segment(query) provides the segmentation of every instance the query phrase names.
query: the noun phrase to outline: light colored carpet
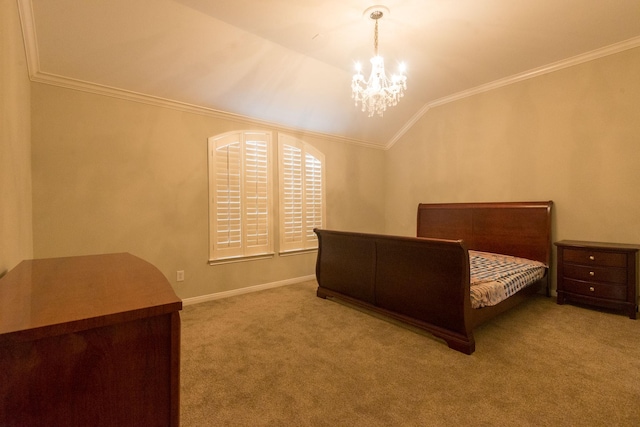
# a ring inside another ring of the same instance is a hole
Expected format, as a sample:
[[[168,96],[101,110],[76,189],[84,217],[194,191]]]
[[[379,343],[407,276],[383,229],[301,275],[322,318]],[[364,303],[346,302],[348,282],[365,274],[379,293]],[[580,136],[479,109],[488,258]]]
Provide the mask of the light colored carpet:
[[[187,426],[559,426],[640,426],[640,321],[623,316],[569,305],[557,306],[555,299],[539,296],[476,329],[476,351],[471,357],[457,352],[431,336],[332,301],[315,297],[316,282],[308,282],[185,307],[182,312],[181,426]]]

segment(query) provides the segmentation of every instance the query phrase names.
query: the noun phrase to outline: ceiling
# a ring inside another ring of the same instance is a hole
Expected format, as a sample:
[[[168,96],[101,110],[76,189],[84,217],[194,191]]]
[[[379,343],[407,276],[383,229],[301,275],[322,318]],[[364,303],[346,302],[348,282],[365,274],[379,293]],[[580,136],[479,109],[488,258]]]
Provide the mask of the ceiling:
[[[481,0],[353,0],[18,0],[25,37],[30,74],[33,80],[198,110],[207,113],[246,117],[289,129],[299,129],[383,148],[389,147],[412,123],[434,105],[485,89],[640,45],[640,0],[539,0],[535,1]],[[349,90],[356,60],[362,63],[366,77],[373,50],[373,21],[363,12],[374,4],[382,4],[390,10],[379,23],[379,48],[389,74],[401,60],[407,64],[407,92],[398,105],[387,110],[382,117],[369,117],[353,104]]]

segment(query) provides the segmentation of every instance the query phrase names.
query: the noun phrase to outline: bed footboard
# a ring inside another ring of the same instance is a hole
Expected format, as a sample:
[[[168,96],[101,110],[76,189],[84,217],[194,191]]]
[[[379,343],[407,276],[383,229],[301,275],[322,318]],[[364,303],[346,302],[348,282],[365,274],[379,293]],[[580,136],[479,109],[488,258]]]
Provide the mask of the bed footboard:
[[[318,297],[335,297],[399,320],[420,328],[446,341],[450,348],[469,354],[475,350],[475,342],[473,337],[469,289],[469,259],[467,249],[463,241],[390,236],[315,229],[319,242],[316,275],[319,285],[317,292]]]

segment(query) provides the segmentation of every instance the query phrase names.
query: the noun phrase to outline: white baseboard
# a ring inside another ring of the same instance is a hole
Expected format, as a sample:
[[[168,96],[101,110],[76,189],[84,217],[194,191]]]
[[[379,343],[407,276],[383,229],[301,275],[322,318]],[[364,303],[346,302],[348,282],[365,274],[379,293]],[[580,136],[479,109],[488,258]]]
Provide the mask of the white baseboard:
[[[309,275],[280,281],[251,286],[238,289],[194,297],[183,299],[183,306],[191,305],[208,301],[216,300],[230,297],[253,292],[299,283],[316,279],[316,275]]]

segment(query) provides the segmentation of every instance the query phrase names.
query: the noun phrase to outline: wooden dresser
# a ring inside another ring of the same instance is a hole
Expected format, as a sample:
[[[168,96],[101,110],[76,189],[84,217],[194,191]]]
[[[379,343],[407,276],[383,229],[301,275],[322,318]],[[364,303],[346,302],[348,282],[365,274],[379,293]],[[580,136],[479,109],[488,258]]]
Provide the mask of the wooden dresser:
[[[625,312],[631,319],[636,319],[638,300],[638,254],[640,246],[636,245],[592,242],[562,240],[555,243],[557,247],[557,304],[563,304],[571,301]]]
[[[130,254],[113,254],[23,261],[0,280],[0,426],[178,426],[179,416],[180,318],[181,302],[162,273],[152,265]]]

